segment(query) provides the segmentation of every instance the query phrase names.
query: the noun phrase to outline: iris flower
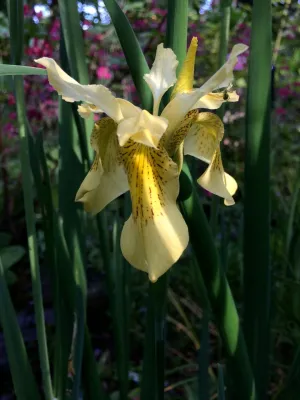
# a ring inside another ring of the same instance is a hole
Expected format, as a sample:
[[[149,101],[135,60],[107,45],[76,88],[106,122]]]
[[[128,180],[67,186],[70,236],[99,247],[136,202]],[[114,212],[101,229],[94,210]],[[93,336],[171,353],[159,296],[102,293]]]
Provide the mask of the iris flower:
[[[124,256],[134,267],[147,273],[153,283],[177,261],[187,246],[189,238],[187,226],[177,206],[176,202],[179,191],[179,177],[184,153],[207,162],[208,167],[202,176],[198,179],[198,183],[207,190],[223,198],[226,205],[235,204],[232,196],[238,187],[236,181],[224,171],[221,158],[220,145],[224,131],[222,122],[215,114],[207,112],[199,112],[199,108],[212,109],[219,108],[224,101],[238,101],[236,92],[219,92],[223,88],[227,88],[233,80],[233,69],[237,61],[237,56],[246,50],[247,46],[241,44],[235,45],[227,61],[204,85],[197,89],[193,89],[195,57],[198,43],[193,37],[181,71],[177,80],[176,73],[178,62],[173,51],[158,44],[155,60],[151,69],[144,77],[153,95],[153,110],[152,114],[123,99],[117,98],[103,85],[82,85],[65,73],[53,59],[44,57],[35,61],[47,68],[49,82],[66,102],[83,101],[77,110],[84,119],[92,113],[103,113],[107,114],[96,123],[91,135],[91,145],[95,152],[95,158],[91,168],[81,185],[76,195],[76,201],[82,202],[86,211],[96,214],[117,197],[130,190],[132,205],[132,213],[123,228],[121,236],[121,248]],[[159,108],[163,95],[174,85],[170,100],[159,116]]]

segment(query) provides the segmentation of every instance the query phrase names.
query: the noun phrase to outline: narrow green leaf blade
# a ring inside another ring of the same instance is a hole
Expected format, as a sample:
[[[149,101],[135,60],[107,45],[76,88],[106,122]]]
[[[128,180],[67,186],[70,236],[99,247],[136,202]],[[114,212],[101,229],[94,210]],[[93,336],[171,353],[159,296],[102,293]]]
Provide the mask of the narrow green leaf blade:
[[[37,387],[27,355],[23,339],[17,320],[16,314],[11,301],[8,289],[6,284],[3,265],[0,256],[0,320],[3,330],[6,348],[15,392],[17,396],[18,400],[36,400],[40,399]]]
[[[258,399],[265,399],[269,376],[270,324],[270,289],[271,285],[270,264],[270,140],[271,106],[271,77],[272,43],[272,9],[271,0],[254,0],[253,4],[249,72],[247,105],[246,110],[246,134],[245,179],[244,228],[244,320],[245,336],[257,386]]]
[[[135,34],[127,18],[115,0],[104,0],[104,3],[109,13],[117,33],[120,42],[125,55],[128,66],[136,88],[141,98],[143,108],[149,111],[152,111],[152,94],[147,84],[143,78],[144,74],[149,73],[149,68]]]
[[[0,64],[0,76],[6,76],[11,75],[15,76],[22,75],[47,75],[47,71],[45,69],[39,68],[22,66],[16,65]]]

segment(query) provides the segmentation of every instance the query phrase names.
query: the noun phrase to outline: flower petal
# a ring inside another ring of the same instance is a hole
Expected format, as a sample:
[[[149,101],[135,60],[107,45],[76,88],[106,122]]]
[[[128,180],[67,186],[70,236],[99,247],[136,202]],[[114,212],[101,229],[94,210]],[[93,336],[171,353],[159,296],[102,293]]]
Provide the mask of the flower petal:
[[[124,257],[136,268],[148,273],[150,281],[154,282],[163,274],[178,260],[188,243],[188,230],[184,220],[176,204],[179,189],[178,170],[176,165],[169,157],[161,145],[158,150],[130,141],[121,149],[123,161],[128,177],[132,202],[132,214],[124,226],[121,237],[121,247]]]
[[[163,136],[162,142],[167,151],[172,159],[174,155],[180,145],[186,137],[193,124],[197,121],[199,111],[195,109],[196,110],[192,110],[186,114],[184,118],[172,135],[168,136],[170,137]]]
[[[102,85],[82,85],[63,71],[53,59],[44,57],[34,61],[46,67],[50,84],[52,85],[65,101],[71,102],[78,101],[83,101],[94,105],[102,110],[109,116],[118,122],[123,118],[119,104],[117,100],[107,88]]]
[[[92,113],[102,113],[104,112],[100,109],[91,104],[86,104],[84,103],[80,105],[79,104],[77,110],[80,116],[85,119],[89,118]]]
[[[76,195],[75,200],[84,203],[84,209],[95,214],[101,211],[106,205],[129,189],[127,177],[121,162],[119,151],[119,146],[116,134],[117,126],[115,122],[110,118],[106,117],[96,123],[91,136],[91,144],[96,152],[95,160],[89,172],[82,183]]]
[[[243,44],[239,44],[234,46],[228,60],[205,84],[198,89],[183,93],[178,93],[169,103],[162,112],[161,116],[167,119],[169,122],[168,128],[166,132],[166,136],[170,135],[188,112],[196,107],[197,102],[206,95],[217,89],[228,86],[233,80],[233,70],[237,60],[237,56],[247,50],[247,46]]]
[[[152,67],[150,73],[144,75],[144,78],[151,90],[153,95],[154,103],[154,107],[153,114],[158,116],[158,111],[160,102],[162,97],[167,90],[176,83],[176,70],[178,63],[176,56],[172,49],[163,47],[163,44],[159,44],[157,47],[156,56]]]
[[[214,90],[229,86],[232,82],[234,78],[233,74],[233,70],[238,60],[237,57],[248,49],[248,46],[241,44],[236,44],[233,48],[226,63],[201,87],[201,90],[207,93],[211,92]]]
[[[167,136],[171,135],[178,126],[188,112],[193,109],[194,104],[202,97],[206,94],[199,90],[201,89],[197,89],[192,91],[188,93],[178,93],[167,105],[161,113],[161,117],[162,117],[168,120],[168,127],[165,133],[166,137]]]
[[[212,158],[222,139],[224,134],[224,127],[222,122],[220,118],[216,115],[212,113],[206,112],[200,112],[197,117],[196,120],[188,132],[186,137],[184,141],[184,155],[191,155],[208,163],[210,163]]]
[[[124,119],[138,116],[142,110],[138,107],[134,105],[130,102],[126,100],[121,98],[117,98],[117,100],[120,106],[122,114]]]
[[[198,46],[198,39],[195,37],[193,37],[190,44],[183,66],[181,70],[175,86],[172,92],[171,99],[173,99],[177,93],[187,92],[193,90],[194,75],[195,59]]]
[[[215,152],[211,162],[208,168],[204,173],[197,181],[201,186],[210,192],[223,198],[224,198],[224,204],[228,206],[235,204],[234,200],[232,196],[236,191],[238,186],[234,178],[228,174],[224,172],[221,156],[220,147]]]
[[[122,120],[118,126],[117,133],[118,138],[120,146],[123,146],[130,138],[137,143],[141,143],[147,146],[153,147],[157,147],[158,144],[164,132],[166,131],[168,124],[167,120],[161,117],[151,115],[147,110],[143,110],[135,117],[129,118]]]
[[[193,107],[193,109],[203,108],[208,109],[216,109],[220,108],[223,103],[226,102],[237,102],[239,99],[239,97],[235,91],[231,92],[227,92],[228,99],[224,99],[224,93],[209,93],[206,95],[200,98],[197,102]]]

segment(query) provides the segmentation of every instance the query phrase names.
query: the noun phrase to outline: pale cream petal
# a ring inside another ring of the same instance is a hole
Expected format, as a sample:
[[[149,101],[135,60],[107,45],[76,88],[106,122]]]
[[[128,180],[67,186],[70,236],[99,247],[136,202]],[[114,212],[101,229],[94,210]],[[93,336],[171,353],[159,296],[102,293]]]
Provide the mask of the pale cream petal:
[[[203,108],[210,109],[216,109],[220,108],[223,103],[226,102],[237,102],[239,99],[239,97],[235,91],[231,92],[227,92],[225,96],[223,92],[219,93],[210,93],[206,95],[199,99],[197,103],[193,106],[193,109]]]
[[[108,116],[112,118],[118,123],[123,117],[119,103],[109,90],[102,85],[82,85],[63,71],[53,59],[44,57],[34,61],[46,67],[50,84],[52,85],[65,101],[71,102],[78,101],[84,101],[93,105],[97,108],[99,108],[105,112]]]
[[[123,146],[130,138],[136,142],[141,143],[147,146],[153,147],[157,147],[160,140],[167,128],[168,124],[167,120],[161,117],[151,115],[148,111],[144,110],[139,113],[137,117],[128,118],[121,121],[119,125],[118,124],[117,134],[119,141],[120,146]]]
[[[80,106],[79,104],[77,110],[80,116],[85,119],[89,118],[92,112],[90,108],[87,104],[81,104]]]
[[[163,274],[178,260],[188,243],[188,230],[184,220],[176,204],[176,200],[179,192],[178,170],[176,165],[168,156],[162,146],[155,149],[130,141],[121,149],[123,161],[128,177],[132,202],[132,214],[124,226],[121,237],[121,247],[124,257],[136,268],[148,273],[149,278],[153,283]]]
[[[209,166],[204,173],[197,181],[201,186],[210,192],[223,198],[224,198],[224,205],[231,205],[235,204],[233,197],[232,197],[236,191],[238,186],[236,182],[233,177],[224,172],[221,156],[219,147],[215,152],[215,153]]]
[[[190,111],[186,114],[184,118],[173,133],[167,137],[164,135],[162,139],[162,143],[166,149],[172,160],[177,150],[182,143],[185,138],[193,125],[197,120],[199,111],[195,109]]]
[[[206,112],[200,112],[197,116],[184,141],[184,155],[191,155],[208,163],[210,163],[214,154],[216,150],[219,146],[219,144],[223,137],[224,133],[224,127],[222,122],[220,118],[216,115],[212,113]]]
[[[156,115],[158,114],[159,105],[162,97],[169,88],[175,84],[176,80],[176,71],[178,64],[176,56],[172,49],[163,47],[163,44],[159,44],[157,47],[156,56],[152,67],[150,73],[144,75],[144,78],[150,88],[152,92],[154,101],[154,105],[153,114]]]
[[[234,78],[233,73],[234,68],[238,60],[237,57],[248,49],[248,46],[241,44],[236,44],[233,48],[226,63],[206,82],[200,89],[206,93],[208,93],[221,88],[228,87],[232,82]]]
[[[111,118],[105,117],[96,123],[91,136],[91,144],[96,152],[95,160],[90,171],[82,183],[76,195],[75,200],[83,203],[85,210],[94,214],[100,212],[106,205],[129,189],[127,177],[122,164],[119,151],[119,146],[116,133],[117,125]]]
[[[89,118],[92,113],[101,113],[103,112],[101,109],[97,108],[93,105],[92,104],[88,104],[82,103],[84,104],[79,105],[77,109],[78,112],[81,117],[85,119]]]
[[[201,89],[197,89],[192,91],[188,93],[178,93],[174,98],[174,99],[169,102],[161,114],[161,118],[162,117],[168,120],[168,127],[165,133],[166,137],[167,136],[171,135],[178,126],[188,112],[193,109],[194,104],[202,97],[206,94],[199,90]]]
[[[142,110],[138,107],[134,105],[130,102],[126,100],[121,98],[117,98],[117,100],[120,106],[123,117],[125,119],[138,116]]]

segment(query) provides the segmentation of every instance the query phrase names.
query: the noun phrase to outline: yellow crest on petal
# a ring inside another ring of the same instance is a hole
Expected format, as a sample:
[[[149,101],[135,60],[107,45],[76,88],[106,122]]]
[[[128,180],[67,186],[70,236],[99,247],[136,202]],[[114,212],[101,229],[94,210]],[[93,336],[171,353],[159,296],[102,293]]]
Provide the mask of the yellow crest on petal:
[[[198,46],[198,39],[195,37],[193,37],[190,44],[183,66],[181,70],[177,81],[171,96],[171,99],[173,99],[177,93],[187,92],[193,89],[194,76],[194,72],[196,53]]]

